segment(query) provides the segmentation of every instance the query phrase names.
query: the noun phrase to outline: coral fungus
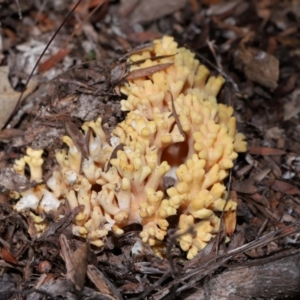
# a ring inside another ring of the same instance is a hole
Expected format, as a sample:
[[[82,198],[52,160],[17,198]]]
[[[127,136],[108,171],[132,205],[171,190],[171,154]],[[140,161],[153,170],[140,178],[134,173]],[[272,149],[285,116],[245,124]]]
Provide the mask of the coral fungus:
[[[40,215],[42,211],[56,210],[59,204],[63,205],[67,203],[71,210],[81,204],[85,208],[76,217],[73,223],[73,234],[86,238],[94,245],[102,246],[109,230],[121,235],[125,226],[136,222],[144,226],[140,235],[144,242],[154,246],[166,236],[169,225],[168,216],[178,215],[178,241],[182,250],[187,252],[187,258],[192,259],[219,231],[221,211],[234,211],[237,204],[231,200],[226,200],[227,195],[224,184],[224,180],[237,157],[237,152],[246,152],[246,143],[242,134],[236,132],[236,120],[233,114],[233,108],[217,102],[216,97],[224,82],[223,76],[209,76],[209,70],[195,59],[195,55],[185,48],[179,48],[172,37],[164,37],[160,40],[155,40],[153,46],[129,57],[131,71],[161,64],[170,63],[169,67],[142,78],[133,79],[121,86],[121,91],[128,98],[121,101],[121,109],[129,112],[124,121],[117,125],[108,140],[101,127],[101,119],[85,123],[82,127],[88,141],[89,157],[84,159],[70,137],[64,135],[63,140],[68,147],[68,151],[60,150],[55,154],[59,167],[47,182],[22,193],[15,207],[19,211],[27,208]],[[40,181],[42,177],[42,151],[29,149],[26,156],[15,162],[15,171],[24,175],[25,164],[29,165],[31,180]],[[165,191],[163,182],[166,175],[174,178],[176,184]],[[113,155],[114,146],[119,150]],[[40,219],[35,224],[42,223]]]

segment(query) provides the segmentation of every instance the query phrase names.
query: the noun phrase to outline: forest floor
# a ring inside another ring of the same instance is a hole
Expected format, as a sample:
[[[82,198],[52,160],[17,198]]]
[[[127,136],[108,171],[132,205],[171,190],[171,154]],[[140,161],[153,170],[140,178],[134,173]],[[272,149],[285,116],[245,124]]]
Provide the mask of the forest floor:
[[[0,299],[235,299],[292,297],[300,294],[300,258],[299,254],[300,210],[300,125],[299,121],[300,105],[300,2],[296,0],[205,0],[201,1],[193,0],[126,0],[121,1],[83,0],[61,28],[40,61],[30,81],[25,83],[44,49],[77,1],[34,1],[0,0],[0,129],[0,253]],[[109,236],[107,244],[102,248],[89,247],[86,242],[71,235],[70,228],[74,213],[59,222],[52,221],[51,232],[41,238],[36,236],[32,219],[14,211],[10,191],[32,186],[32,182],[15,177],[10,168],[15,160],[25,153],[28,146],[47,150],[44,167],[45,181],[53,171],[54,151],[63,146],[61,138],[66,132],[65,123],[78,124],[101,116],[108,135],[126,115],[120,109],[120,96],[112,92],[115,85],[125,79],[124,57],[135,48],[165,35],[173,36],[179,45],[189,48],[214,75],[220,74],[227,80],[218,97],[218,101],[234,107],[239,131],[247,136],[248,152],[239,155],[227,184],[232,198],[238,203],[236,228],[228,244],[224,244],[224,235],[220,234],[194,260],[188,261],[170,231],[165,239],[166,251],[165,258],[158,258],[149,246],[136,258],[130,253],[139,236],[140,228],[132,227],[122,237]],[[72,101],[77,94],[85,95],[80,103]],[[24,94],[20,102],[20,95],[25,86]]]

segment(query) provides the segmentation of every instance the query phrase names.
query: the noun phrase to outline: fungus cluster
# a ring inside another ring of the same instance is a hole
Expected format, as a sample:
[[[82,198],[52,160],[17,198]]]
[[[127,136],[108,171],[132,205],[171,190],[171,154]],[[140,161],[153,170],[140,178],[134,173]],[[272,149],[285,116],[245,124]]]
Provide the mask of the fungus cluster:
[[[235,211],[237,203],[227,198],[224,181],[239,152],[246,151],[245,135],[236,132],[236,120],[233,114],[233,108],[216,102],[216,97],[225,80],[220,76],[209,76],[209,70],[195,59],[195,55],[185,48],[178,48],[172,37],[164,37],[160,40],[155,40],[152,48],[148,48],[130,56],[131,71],[163,64],[172,64],[167,68],[141,78],[130,80],[121,87],[121,91],[128,98],[121,101],[121,109],[128,112],[125,120],[117,125],[109,139],[101,128],[101,118],[84,124],[82,128],[88,142],[89,157],[85,159],[70,137],[64,135],[63,142],[68,146],[68,150],[60,150],[56,153],[57,167],[52,176],[45,184],[41,184],[22,193],[14,208],[19,211],[29,208],[34,219],[38,233],[44,232],[48,222],[42,218],[44,212],[57,211],[61,204],[73,209],[81,204],[84,208],[73,221],[73,234],[87,239],[96,246],[103,246],[106,235],[111,231],[121,235],[125,226],[135,223],[141,224],[143,228],[140,234],[143,242],[153,246],[165,238],[169,224],[170,216],[177,215],[178,224],[171,224],[178,229],[178,241],[182,250],[186,251],[189,259],[193,258],[218,232],[220,224],[220,211]],[[24,175],[25,164],[29,165],[31,180],[42,181],[42,151],[29,148],[26,156],[16,161],[14,167],[17,173]],[[173,178],[174,184],[167,189],[164,184],[165,178]]]

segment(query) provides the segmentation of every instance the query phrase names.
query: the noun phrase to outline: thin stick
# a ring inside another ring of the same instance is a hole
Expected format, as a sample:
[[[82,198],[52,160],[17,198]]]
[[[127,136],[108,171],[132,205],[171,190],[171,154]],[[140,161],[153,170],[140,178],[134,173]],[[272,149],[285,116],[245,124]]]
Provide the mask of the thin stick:
[[[78,28],[75,28],[70,36],[69,36],[60,49],[62,49],[66,47],[66,46],[73,37],[77,32],[77,29],[78,31],[79,27],[82,27],[82,25],[86,23],[89,19],[100,7],[101,6],[106,2],[109,0],[105,0],[103,1],[98,3],[98,5],[94,7],[94,8],[81,23]]]

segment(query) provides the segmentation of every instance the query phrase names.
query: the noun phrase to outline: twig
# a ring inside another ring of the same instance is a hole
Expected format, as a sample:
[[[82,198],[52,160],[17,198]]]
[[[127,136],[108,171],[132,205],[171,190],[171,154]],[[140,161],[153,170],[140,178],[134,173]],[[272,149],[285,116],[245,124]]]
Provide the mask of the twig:
[[[171,96],[171,100],[172,114],[169,116],[173,115],[175,119],[176,124],[178,127],[179,131],[184,138],[184,140],[186,140],[186,136],[185,132],[184,132],[181,124],[177,113],[175,108],[173,96],[171,92],[169,90],[168,92]]]
[[[21,21],[22,17],[22,12],[20,7],[19,0],[15,0],[16,2],[16,3],[18,10],[19,18]]]
[[[141,300],[145,299],[145,297],[149,295],[152,291],[160,286],[164,280],[165,280],[171,275],[171,271],[169,270],[147,290],[141,295],[138,297],[130,299],[133,300]]]
[[[196,52],[195,52],[197,57],[198,57],[203,61],[209,65],[211,67],[218,71],[233,87],[235,91],[236,92],[240,92],[238,86],[232,78],[221,69],[219,68],[202,55]]]
[[[208,40],[206,41],[208,46],[210,50],[213,55],[217,65],[218,69],[222,71],[223,73],[223,70],[220,60],[217,56],[216,52],[214,48],[214,41],[210,41]]]
[[[223,218],[225,210],[225,208],[229,200],[229,193],[232,180],[232,169],[230,169],[229,174],[229,178],[227,186],[227,194],[225,203],[220,217],[220,227],[217,235],[216,244],[216,254],[218,254],[219,246],[219,242],[221,229],[221,225],[223,225]]]
[[[252,249],[263,246],[270,242],[284,237],[293,234],[298,231],[300,231],[300,220],[292,224],[280,229],[275,232],[271,232],[249,243],[220,255],[216,255],[211,258],[207,258],[207,261],[202,261],[200,266],[190,271],[185,274],[181,275],[179,279],[175,279],[166,286],[158,293],[160,294],[165,292],[165,290],[169,290],[173,288],[180,283],[184,284],[176,290],[176,295],[178,295],[184,291],[192,286],[194,286],[202,280],[207,276],[226,264],[226,262],[236,255],[242,253],[246,252]],[[294,227],[294,231],[284,233],[285,229],[286,230],[291,228]],[[185,284],[182,283],[186,282]]]

